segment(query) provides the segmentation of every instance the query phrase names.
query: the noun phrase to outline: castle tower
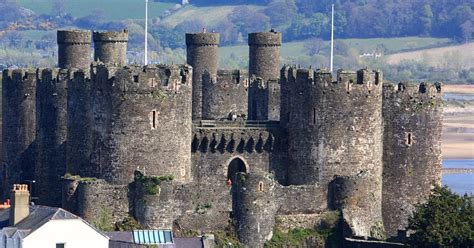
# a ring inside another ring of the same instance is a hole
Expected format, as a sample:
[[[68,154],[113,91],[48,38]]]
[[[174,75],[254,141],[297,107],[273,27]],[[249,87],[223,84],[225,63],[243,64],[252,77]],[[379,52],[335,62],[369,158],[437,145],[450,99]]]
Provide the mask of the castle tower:
[[[246,119],[248,108],[247,104],[248,86],[249,86],[248,75],[246,71],[238,70],[219,70],[217,73],[217,79],[206,71],[203,76],[203,111],[202,113],[203,119],[210,120],[232,119],[237,118]]]
[[[67,129],[67,82],[69,79],[69,71],[65,69],[45,69],[38,71],[38,77],[37,96],[38,100],[37,107],[37,157],[35,173],[36,183],[36,190],[38,198],[38,203],[45,205],[56,206],[60,206],[61,202],[61,177],[66,173],[66,151]]]
[[[81,70],[70,70],[70,78],[67,82],[67,146],[66,150],[67,158],[67,172],[75,175],[79,175],[83,177],[97,177],[98,173],[97,169],[91,167],[90,158],[93,149],[92,132],[92,105],[91,101],[92,87],[92,82],[88,73]]]
[[[280,54],[282,39],[281,33],[272,31],[270,32],[250,33],[248,37],[249,51],[249,75],[251,82],[249,93],[249,119],[254,120],[280,120],[280,87],[279,83],[280,69]]]
[[[382,104],[382,74],[376,71],[360,70],[356,72],[338,71],[337,82],[332,82],[331,73],[326,71],[315,71],[303,69],[288,68],[285,79],[281,81],[288,84],[283,88],[291,90],[283,93],[286,98],[289,93],[287,105],[284,109],[289,118],[288,125],[289,153],[288,183],[297,185],[318,183],[324,187],[328,186],[333,179],[334,175],[352,177],[356,177],[361,174],[367,175],[369,179],[367,187],[371,191],[369,195],[373,210],[370,217],[371,221],[365,224],[372,225],[381,220],[382,174],[382,118],[381,114]],[[365,230],[371,229],[367,227],[354,232],[366,235]]]
[[[128,36],[128,32],[129,31],[125,30],[120,32],[93,32],[94,50],[94,60],[102,62],[106,64],[110,64],[122,66],[126,65],[127,57],[126,59],[127,51]]]
[[[91,61],[91,35],[90,31],[76,30],[58,30],[57,34],[58,52],[58,64],[61,69],[70,68],[89,69]]]
[[[249,247],[263,247],[265,242],[273,237],[273,230],[275,223],[275,216],[277,208],[277,204],[275,201],[275,182],[271,176],[257,171],[249,174],[243,173],[238,173],[232,187],[232,208],[236,225],[236,231],[240,242]]]
[[[184,65],[162,66],[148,66],[144,67],[134,66],[123,68],[98,65],[93,69],[93,126],[94,146],[92,158],[92,165],[100,171],[100,177],[114,184],[127,184],[133,181],[134,170],[139,170],[151,176],[173,175],[175,181],[184,182],[191,180],[191,154],[192,124],[191,113],[192,95],[192,68]]]
[[[409,218],[416,204],[422,202],[428,198],[434,185],[439,185],[441,178],[441,141],[443,106],[441,83],[431,84],[422,83],[418,85],[413,85],[401,82],[397,87],[388,84],[384,85],[383,111],[384,127],[384,145],[383,160],[384,164],[383,189],[383,215],[385,228],[389,235],[396,236],[398,229],[405,229]]]
[[[1,169],[2,192],[1,198],[7,197],[12,185],[16,183],[20,183],[24,180],[33,180],[34,176],[35,152],[36,114],[36,91],[37,75],[35,70],[17,69],[15,70],[4,70],[2,84],[2,112],[3,116],[2,135],[2,141],[3,163]]]
[[[193,67],[192,93],[192,119],[197,120],[202,119],[203,97],[202,77],[205,71],[207,71],[215,81],[217,74],[219,58],[219,53],[218,49],[220,36],[218,33],[186,33],[187,57],[187,63]]]

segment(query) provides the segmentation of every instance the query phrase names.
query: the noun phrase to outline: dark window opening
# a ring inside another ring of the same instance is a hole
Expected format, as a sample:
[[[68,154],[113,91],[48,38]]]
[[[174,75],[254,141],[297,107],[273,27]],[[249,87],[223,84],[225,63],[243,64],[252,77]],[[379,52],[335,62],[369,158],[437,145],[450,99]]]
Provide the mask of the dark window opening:
[[[313,124],[316,124],[316,108],[313,108]]]
[[[406,136],[406,145],[411,146],[413,143],[413,137],[412,133],[407,133]]]
[[[246,172],[246,167],[244,162],[239,158],[234,158],[230,163],[228,167],[227,179],[233,181],[236,174],[240,172]]]
[[[138,83],[139,81],[139,76],[138,75],[134,75],[133,78],[134,82]]]
[[[259,188],[258,188],[260,192],[263,192],[263,182],[259,182]]]
[[[65,244],[63,243],[57,243],[56,246],[56,248],[65,248]]]

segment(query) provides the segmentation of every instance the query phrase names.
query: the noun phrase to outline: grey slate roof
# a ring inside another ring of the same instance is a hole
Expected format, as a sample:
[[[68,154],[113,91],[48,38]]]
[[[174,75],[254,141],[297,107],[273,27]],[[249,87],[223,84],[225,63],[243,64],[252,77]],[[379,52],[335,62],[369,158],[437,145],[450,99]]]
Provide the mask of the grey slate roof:
[[[133,236],[132,232],[110,232],[106,235],[110,237],[109,248],[139,248],[148,247],[145,245],[138,245],[133,243]],[[203,246],[201,238],[195,237],[197,238],[184,238],[174,237],[174,244],[168,245],[158,245],[158,247],[163,248],[202,248]]]
[[[10,209],[0,210],[0,229],[7,228],[4,230],[12,230],[12,235],[18,230],[22,232],[20,235],[27,236],[28,234],[33,232],[51,220],[58,220],[77,219],[82,221],[101,234],[104,235],[94,227],[79,217],[61,208],[37,205],[33,205],[35,206],[30,206],[30,214],[26,218],[22,220],[14,226],[9,227],[9,217]]]

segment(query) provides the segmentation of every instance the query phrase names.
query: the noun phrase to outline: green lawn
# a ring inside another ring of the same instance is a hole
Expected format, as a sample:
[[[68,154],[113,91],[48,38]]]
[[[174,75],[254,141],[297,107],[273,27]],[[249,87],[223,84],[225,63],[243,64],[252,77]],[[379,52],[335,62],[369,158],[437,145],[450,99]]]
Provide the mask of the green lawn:
[[[66,10],[67,13],[71,13],[75,17],[82,17],[90,14],[95,10],[102,10],[105,15],[105,19],[111,21],[115,20],[134,19],[144,19],[144,0],[65,0]],[[53,0],[13,0],[21,5],[34,11],[38,14],[49,14],[52,12]],[[166,10],[174,6],[174,3],[164,3],[149,1],[149,18],[158,17]]]

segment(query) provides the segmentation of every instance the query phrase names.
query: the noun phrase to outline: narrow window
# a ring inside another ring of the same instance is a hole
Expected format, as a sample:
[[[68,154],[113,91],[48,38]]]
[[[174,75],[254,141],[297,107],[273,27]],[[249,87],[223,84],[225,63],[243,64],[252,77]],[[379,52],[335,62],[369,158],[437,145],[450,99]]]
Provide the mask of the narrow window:
[[[259,191],[262,192],[263,192],[263,182],[259,182]]]
[[[316,124],[316,108],[313,108],[313,124]]]
[[[153,110],[149,113],[148,118],[149,116],[150,126],[152,130],[157,128],[158,120],[157,122],[158,118],[159,112],[155,111],[157,110]]]
[[[134,75],[133,78],[134,82],[138,83],[139,81],[139,76],[138,75]]]
[[[156,110],[152,111],[152,129],[156,129],[156,111],[154,111]]]
[[[56,246],[56,248],[65,248],[65,243],[57,243]]]
[[[406,135],[406,144],[407,146],[411,146],[413,143],[413,136],[411,132],[408,132]]]

